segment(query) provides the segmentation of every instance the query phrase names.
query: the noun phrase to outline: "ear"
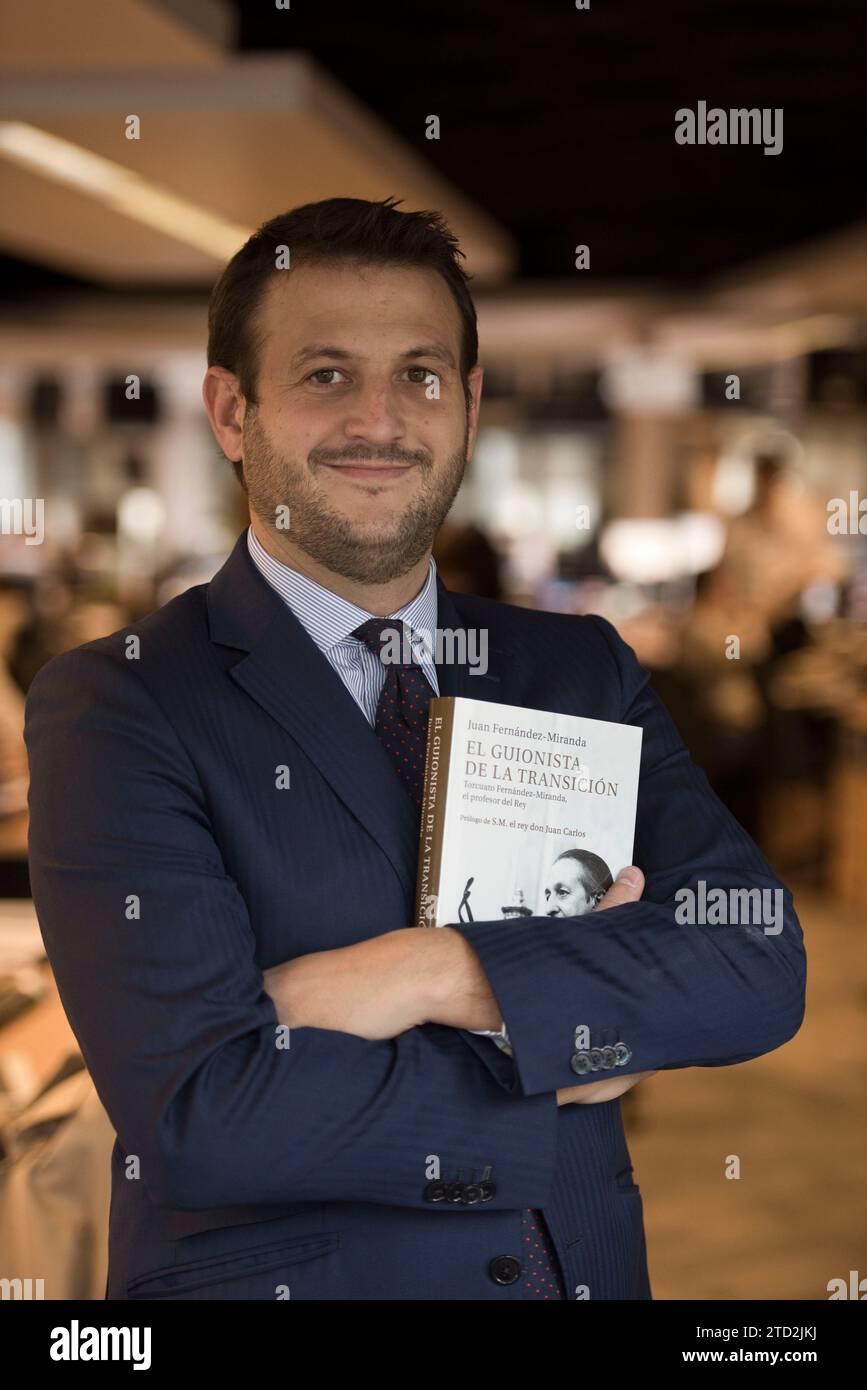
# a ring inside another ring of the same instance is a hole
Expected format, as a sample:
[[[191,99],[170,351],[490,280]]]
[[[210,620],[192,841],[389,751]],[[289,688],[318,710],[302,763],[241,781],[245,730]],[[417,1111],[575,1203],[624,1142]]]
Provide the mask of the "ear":
[[[204,404],[213,433],[224,455],[234,463],[242,459],[242,431],[246,410],[246,401],[240,390],[237,377],[226,369],[216,366],[211,366],[204,377],[202,392]]]
[[[467,461],[472,460],[479,423],[479,415],[483,376],[483,368],[478,364],[468,373],[468,389],[471,401],[468,411]]]

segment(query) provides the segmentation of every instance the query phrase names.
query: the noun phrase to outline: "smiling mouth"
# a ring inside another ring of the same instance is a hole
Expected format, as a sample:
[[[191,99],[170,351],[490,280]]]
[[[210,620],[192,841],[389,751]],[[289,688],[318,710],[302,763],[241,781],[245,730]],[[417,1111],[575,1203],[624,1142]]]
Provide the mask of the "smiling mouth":
[[[385,478],[402,474],[417,466],[413,463],[400,465],[360,464],[325,464],[326,468],[348,474],[353,477],[366,478]]]

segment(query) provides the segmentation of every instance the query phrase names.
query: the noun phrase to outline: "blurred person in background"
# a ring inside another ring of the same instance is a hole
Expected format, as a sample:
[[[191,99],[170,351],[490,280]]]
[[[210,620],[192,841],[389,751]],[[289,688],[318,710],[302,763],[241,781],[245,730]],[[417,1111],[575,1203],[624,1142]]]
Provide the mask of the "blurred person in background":
[[[751,613],[766,624],[769,637],[778,624],[788,619],[796,608],[801,594],[812,584],[822,580],[841,583],[848,569],[841,547],[835,546],[827,530],[825,505],[776,454],[764,453],[755,458],[756,481],[754,501],[745,513],[732,521],[720,567],[725,579],[726,600],[735,610]]]
[[[26,751],[23,738],[25,705],[24,692],[10,669],[10,660],[18,635],[30,617],[30,603],[26,584],[5,577],[0,579],[0,815],[7,815],[21,810],[26,804],[27,775],[28,771]]]
[[[682,624],[677,672],[685,691],[682,732],[697,761],[703,766],[715,791],[756,839],[763,842],[773,826],[789,819],[775,814],[777,791],[788,797],[807,791],[814,862],[824,863],[824,833],[816,811],[816,792],[821,793],[831,760],[832,722],[805,709],[781,709],[774,695],[776,674],[790,653],[813,647],[814,639],[800,609],[803,594],[815,583],[841,584],[846,570],[846,555],[829,537],[822,501],[772,452],[757,455],[755,499],[747,511],[731,523],[723,556],[716,568],[697,577],[695,603]],[[780,842],[774,842],[775,859],[785,854]],[[801,868],[806,867],[800,848],[795,857]]]
[[[755,668],[770,655],[770,636],[764,614],[731,580],[730,572],[721,566],[696,577],[695,601],[681,626],[677,673],[685,697],[681,702],[679,727],[694,757],[704,769],[715,791],[754,837],[759,830],[759,792],[758,759],[760,743],[766,723],[766,706]]]
[[[28,613],[15,638],[9,659],[11,673],[25,694],[39,669],[52,657],[65,649],[63,634],[63,622],[74,602],[74,579],[71,569],[67,574],[61,566],[60,572],[51,572],[39,576],[28,593]]]
[[[3,576],[0,580],[0,897],[29,897],[29,876],[27,866],[27,845],[29,768],[23,734],[25,718],[25,695],[11,668],[11,659],[19,634],[28,621],[31,611],[29,582]]]
[[[446,523],[440,530],[434,543],[433,554],[438,570],[446,587],[453,591],[498,600],[503,597],[500,575],[500,561],[497,551],[483,531],[472,523],[460,525]]]

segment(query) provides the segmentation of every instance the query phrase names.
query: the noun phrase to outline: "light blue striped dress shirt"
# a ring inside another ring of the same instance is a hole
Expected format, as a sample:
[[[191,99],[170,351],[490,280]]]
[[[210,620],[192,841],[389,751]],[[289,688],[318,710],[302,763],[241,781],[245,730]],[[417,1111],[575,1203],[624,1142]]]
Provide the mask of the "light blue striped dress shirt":
[[[290,608],[344,683],[372,726],[385,676],[383,664],[376,653],[350,634],[354,629],[375,616],[272,557],[261,544],[251,526],[248,530],[248,547],[253,561],[266,580]],[[427,578],[422,590],[409,604],[387,616],[404,621],[414,631],[434,633],[437,622],[436,565],[431,555]],[[434,692],[440,694],[433,652],[428,651],[425,641],[412,642],[423,671]]]
[[[377,654],[350,634],[364,622],[375,616],[272,557],[257,538],[251,524],[248,530],[248,549],[254,563],[266,581],[289,607],[346,686],[370,724],[374,727],[377,704],[385,679],[385,670]],[[435,633],[437,622],[436,564],[431,555],[426,583],[410,603],[386,616],[405,622],[413,632]],[[438,695],[439,687],[433,653],[425,640],[409,638],[433,691]],[[502,1031],[468,1030],[491,1038],[508,1051],[508,1041],[504,1023]]]

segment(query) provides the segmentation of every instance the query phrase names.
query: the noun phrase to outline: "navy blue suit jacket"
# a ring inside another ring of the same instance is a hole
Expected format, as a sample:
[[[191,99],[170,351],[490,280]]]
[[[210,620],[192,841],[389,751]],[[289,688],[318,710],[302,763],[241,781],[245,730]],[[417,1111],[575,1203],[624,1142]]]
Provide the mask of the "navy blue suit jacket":
[[[418,817],[375,732],[305,630],[251,563],[243,533],[221,571],[132,626],[55,658],[38,673],[28,696],[26,734],[31,770],[30,873],[44,940],[70,1022],[113,1127],[109,1299],[521,1299],[521,1283],[497,1284],[488,1269],[498,1255],[522,1256],[520,1210],[542,1208],[565,1272],[568,1298],[584,1285],[591,1299],[649,1299],[642,1205],[616,1102],[556,1107],[555,1089],[596,1081],[604,1072],[577,1077],[571,1066],[576,1023],[590,1025],[592,1047],[624,1042],[632,1055],[623,1072],[731,1065],[778,1048],[797,1032],[804,1012],[805,964],[801,930],[786,888],[784,930],[774,937],[757,926],[678,926],[673,894],[702,878],[712,887],[783,888],[764,858],[697,769],[632,650],[605,619],[540,613],[438,589],[440,627],[488,629],[488,674],[448,665],[438,669],[442,692],[643,726],[635,859],[647,877],[642,901],[580,919],[509,919],[458,926],[479,954],[509,1027],[513,1060],[485,1038],[437,1025],[418,1026],[384,1042],[316,1028],[292,1029],[289,1048],[276,1047],[276,1010],[263,989],[262,970],[299,955],[346,945],[413,923]],[[489,1167],[496,1194],[483,1205],[432,1204],[424,1195],[432,1155],[445,1178],[472,1179]],[[290,768],[290,789],[277,789],[277,768]]]

